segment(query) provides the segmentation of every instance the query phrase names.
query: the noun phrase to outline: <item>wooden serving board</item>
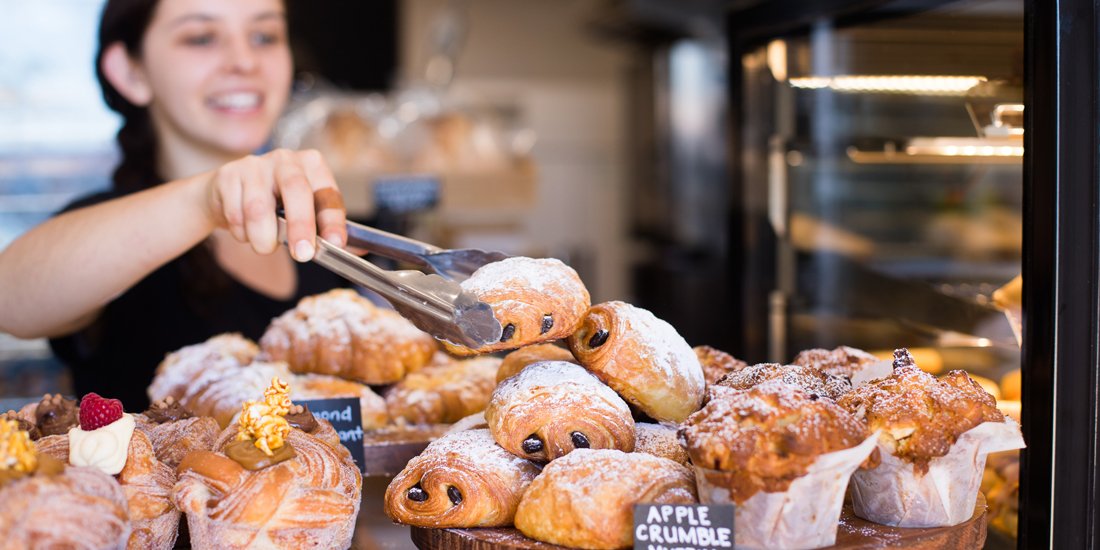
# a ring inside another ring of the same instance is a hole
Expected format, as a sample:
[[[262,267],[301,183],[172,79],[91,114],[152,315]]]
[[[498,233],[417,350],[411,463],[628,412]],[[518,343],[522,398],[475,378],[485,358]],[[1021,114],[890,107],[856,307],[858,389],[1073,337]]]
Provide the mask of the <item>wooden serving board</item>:
[[[855,516],[847,503],[842,510],[837,536],[836,545],[830,548],[841,550],[872,549],[887,547],[899,547],[922,550],[969,550],[982,548],[986,538],[987,518],[985,497],[979,494],[973,516],[967,521],[959,525],[940,528],[898,528],[871,523]],[[451,529],[430,529],[413,527],[410,532],[413,543],[421,550],[560,550],[565,547],[535,541],[526,537],[513,528]]]
[[[451,425],[437,425],[417,426],[397,428],[396,427],[364,432],[364,452],[365,476],[392,477],[399,473],[411,459],[420,454],[430,442],[442,436]]]

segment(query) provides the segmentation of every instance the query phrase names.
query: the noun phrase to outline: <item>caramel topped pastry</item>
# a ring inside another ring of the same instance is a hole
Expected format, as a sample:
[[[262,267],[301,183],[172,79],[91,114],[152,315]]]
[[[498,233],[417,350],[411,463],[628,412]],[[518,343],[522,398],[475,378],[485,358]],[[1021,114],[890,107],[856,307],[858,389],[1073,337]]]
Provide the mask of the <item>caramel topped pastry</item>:
[[[176,421],[193,417],[194,415],[170,395],[161,400],[154,402],[144,414],[148,419],[155,423],[160,424]]]
[[[985,422],[1004,422],[1004,415],[997,409],[995,399],[963,371],[954,370],[939,378],[919,369],[907,349],[899,349],[894,352],[893,374],[854,389],[838,400],[838,404],[866,423],[871,430],[881,430],[880,438],[895,456],[912,462],[917,472],[926,472],[931,459],[946,455],[961,434]]]
[[[78,424],[78,406],[75,400],[65,398],[59,394],[46,394],[38,404],[35,410],[35,423],[42,437],[52,435],[64,435],[72,428]]]
[[[24,474],[29,474],[36,469],[38,462],[33,444],[27,432],[20,429],[18,423],[12,420],[0,419],[0,472],[10,472]]]
[[[851,384],[847,379],[834,376],[813,368],[797,365],[782,365],[775,363],[765,363],[756,365],[728,374],[716,382],[713,386],[721,386],[741,390],[749,389],[767,381],[775,380],[798,388],[804,391],[813,399],[824,397],[835,399],[851,390]]]
[[[699,411],[691,415],[680,427],[679,434],[689,453],[693,464],[704,469],[704,473],[713,484],[729,488],[730,499],[740,505],[759,491],[771,493],[786,491],[794,480],[806,474],[810,466],[820,455],[853,447],[864,441],[870,434],[864,424],[829,399],[820,399],[795,386],[776,380],[770,380],[746,390],[740,391],[721,386],[712,387],[710,401]]]
[[[287,436],[291,428],[285,417],[291,408],[288,384],[274,377],[270,386],[264,393],[264,402],[248,401],[243,404],[239,420],[237,440],[242,442],[249,441],[264,454],[270,457],[274,456],[276,450],[284,446]]]
[[[693,349],[702,367],[705,380],[708,385],[713,384],[727,374],[741,370],[750,366],[746,362],[736,358],[725,352],[710,346],[695,346]]]

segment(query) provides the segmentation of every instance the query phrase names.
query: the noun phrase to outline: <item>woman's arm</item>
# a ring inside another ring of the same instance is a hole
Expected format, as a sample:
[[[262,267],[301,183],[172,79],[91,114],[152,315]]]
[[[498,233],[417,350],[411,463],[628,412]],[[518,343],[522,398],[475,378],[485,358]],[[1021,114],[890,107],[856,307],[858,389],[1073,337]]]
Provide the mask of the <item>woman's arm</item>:
[[[280,150],[258,157],[247,157],[227,164],[215,171],[168,183],[121,198],[62,214],[28,231],[0,253],[0,330],[22,338],[64,335],[89,325],[106,304],[161,266],[203,241],[215,228],[224,227],[239,240],[250,243],[258,253],[271,253],[277,248],[276,199],[281,199],[286,213],[290,248],[297,261],[308,261],[313,255],[318,228],[325,239],[341,245],[346,242],[345,215],[342,205],[315,205],[314,193],[321,191],[330,195],[336,187],[330,171],[316,151],[295,152]]]

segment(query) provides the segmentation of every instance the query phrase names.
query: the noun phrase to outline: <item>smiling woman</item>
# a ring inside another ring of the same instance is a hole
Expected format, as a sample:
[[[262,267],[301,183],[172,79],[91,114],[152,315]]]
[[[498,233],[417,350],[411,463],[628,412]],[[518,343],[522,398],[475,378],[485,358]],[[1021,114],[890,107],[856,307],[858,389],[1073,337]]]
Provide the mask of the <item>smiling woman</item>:
[[[339,244],[346,242],[343,207],[315,204],[314,192],[337,189],[328,166],[317,152],[277,150],[257,156],[288,100],[292,70],[283,3],[279,0],[107,0],[101,18],[95,70],[108,106],[123,117],[117,140],[121,154],[110,191],[81,199],[57,216],[23,235],[0,253],[0,331],[23,337],[49,336],[55,353],[71,367],[77,394],[93,391],[123,400],[129,410],[146,406],[145,391],[157,363],[170,351],[228,330],[257,339],[270,319],[302,298],[341,284],[335,277],[303,263],[313,256],[317,234]],[[276,202],[283,204],[288,222],[288,248],[276,246]]]

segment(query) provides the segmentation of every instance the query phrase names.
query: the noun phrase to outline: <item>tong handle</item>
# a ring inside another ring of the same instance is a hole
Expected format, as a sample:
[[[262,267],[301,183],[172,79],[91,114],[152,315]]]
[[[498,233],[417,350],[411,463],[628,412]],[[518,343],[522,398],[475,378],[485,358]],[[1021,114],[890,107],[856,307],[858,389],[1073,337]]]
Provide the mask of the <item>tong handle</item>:
[[[429,266],[426,256],[443,251],[438,247],[406,237],[356,223],[349,220],[346,224],[347,229],[349,246],[365,249],[385,257],[408,262],[421,266]]]

